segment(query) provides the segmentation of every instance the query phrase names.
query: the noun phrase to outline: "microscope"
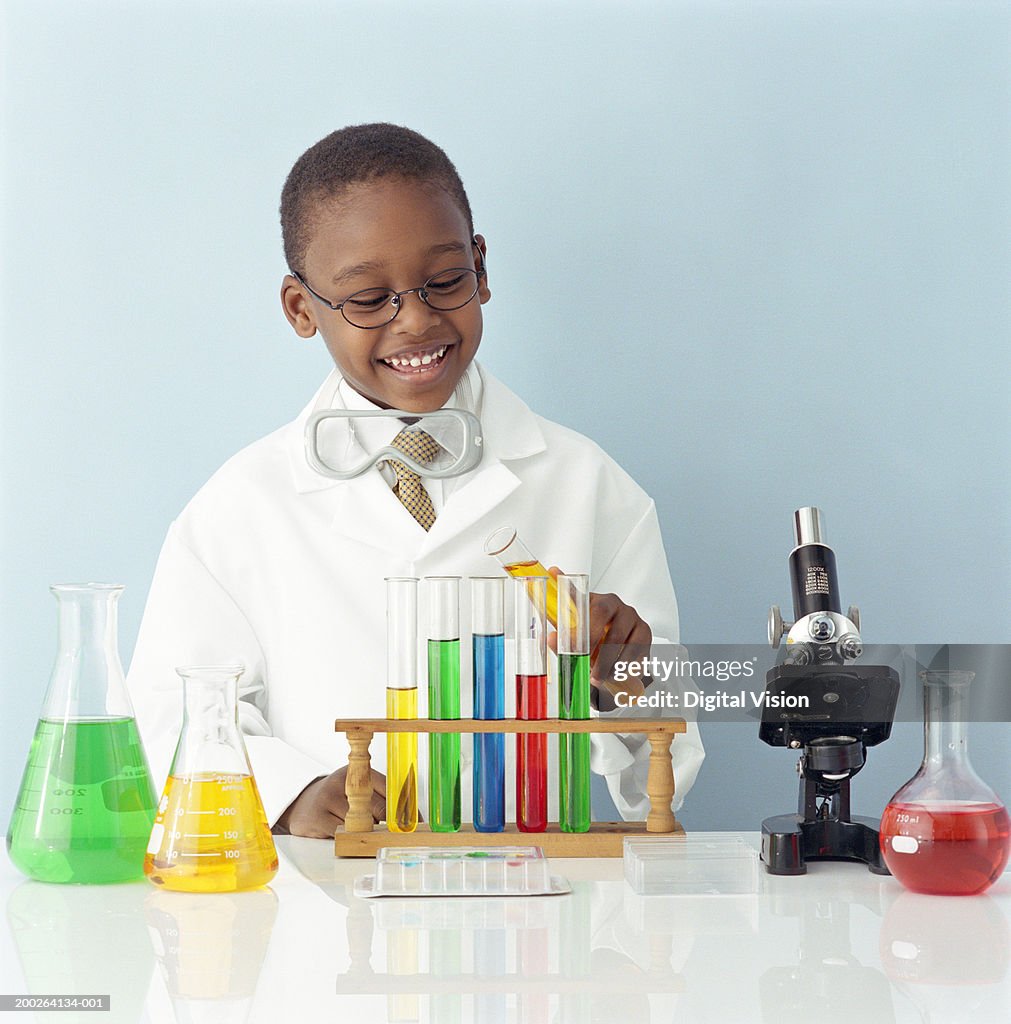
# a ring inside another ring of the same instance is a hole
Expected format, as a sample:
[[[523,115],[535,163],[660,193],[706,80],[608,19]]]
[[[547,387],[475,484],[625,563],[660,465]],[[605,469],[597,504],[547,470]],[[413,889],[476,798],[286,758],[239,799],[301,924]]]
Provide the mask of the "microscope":
[[[853,664],[863,654],[859,610],[852,606],[842,615],[834,551],[824,543],[822,517],[818,508],[804,506],[793,513],[796,544],[789,557],[795,621],[784,622],[778,606],[772,606],[769,618],[770,646],[785,653],[783,661],[768,672],[759,737],[765,744],[803,751],[796,768],[800,778],[798,813],[765,818],[762,827],[761,856],[769,874],[794,875],[806,873],[806,861],[814,859],[853,860],[865,863],[874,874],[889,874],[880,855],[878,821],[850,814],[850,781],[865,764],[866,748],[883,742],[890,734],[899,692],[899,675],[889,666]]]

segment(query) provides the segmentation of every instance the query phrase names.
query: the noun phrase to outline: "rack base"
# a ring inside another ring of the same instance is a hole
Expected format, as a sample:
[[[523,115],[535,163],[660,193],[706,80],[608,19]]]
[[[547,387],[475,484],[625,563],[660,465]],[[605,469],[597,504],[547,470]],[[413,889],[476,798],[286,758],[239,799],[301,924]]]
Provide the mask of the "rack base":
[[[469,824],[464,824],[458,832],[432,833],[427,825],[420,824],[413,833],[388,832],[382,825],[370,832],[349,832],[339,828],[334,839],[335,856],[353,858],[374,857],[380,848],[391,847],[540,846],[547,857],[564,858],[613,858],[623,856],[623,840],[626,836],[637,837],[684,835],[684,828],[676,822],[673,832],[658,833],[647,831],[645,822],[594,822],[587,833],[564,833],[556,823],[549,824],[545,832],[522,832],[514,825],[507,825],[503,832],[478,832]]]

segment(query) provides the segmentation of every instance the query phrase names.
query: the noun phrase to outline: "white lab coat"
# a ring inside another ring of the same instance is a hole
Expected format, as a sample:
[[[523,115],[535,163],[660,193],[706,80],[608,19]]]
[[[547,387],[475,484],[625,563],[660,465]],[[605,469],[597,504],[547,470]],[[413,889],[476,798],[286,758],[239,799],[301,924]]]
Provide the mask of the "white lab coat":
[[[335,402],[341,377],[335,370],[299,418],[236,454],[209,480],[172,524],[158,560],[128,678],[139,725],[157,781],[165,776],[182,719],[181,685],[174,666],[242,662],[240,722],[269,821],[273,822],[310,781],[347,763],[347,741],[333,732],[334,718],[385,716],[386,657],[385,576],[494,575],[501,570],[483,551],[483,542],[494,529],[509,523],[543,563],[590,574],[591,591],[616,593],[651,625],[656,641],[677,641],[677,609],[653,502],[620,467],[587,438],[538,416],[491,375],[473,365],[469,373],[480,373],[480,415],[484,438],[483,462],[454,485],[428,534],[405,510],[377,469],[344,483],[314,473],[304,455],[303,434],[308,415]],[[605,778],[619,812],[628,819],[643,818],[649,809],[644,789],[650,748],[643,736],[594,735],[590,767]],[[693,782],[704,754],[696,725],[675,741],[676,809]],[[463,810],[466,819],[470,808],[470,742],[464,740]],[[469,657],[463,656],[462,715],[471,714]],[[462,593],[463,651],[468,651],[469,598],[465,580]],[[385,771],[385,743],[377,736],[371,747],[373,768]],[[425,678],[419,661],[420,713],[425,714]],[[507,820],[513,820],[513,786],[507,782]],[[424,747],[422,743],[422,810],[426,800]]]

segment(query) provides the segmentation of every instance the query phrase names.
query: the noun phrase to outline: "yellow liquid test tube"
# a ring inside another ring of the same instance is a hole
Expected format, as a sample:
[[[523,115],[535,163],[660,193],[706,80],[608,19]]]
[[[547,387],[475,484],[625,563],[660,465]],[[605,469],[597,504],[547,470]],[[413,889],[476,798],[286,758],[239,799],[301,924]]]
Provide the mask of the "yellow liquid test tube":
[[[418,702],[417,673],[417,578],[387,578],[387,652],[388,658],[386,704],[387,717],[394,720],[412,720],[417,718]],[[389,832],[410,833],[415,831],[418,821],[418,741],[416,733],[392,733],[387,733],[387,827]]]
[[[542,577],[547,578],[546,593],[546,614],[551,625],[557,628],[558,622],[558,590],[556,581],[541,562],[528,550],[513,527],[507,526],[497,530],[487,538],[484,548],[485,552],[499,561],[505,571],[513,578]],[[566,616],[571,628],[575,626],[576,608],[570,604]]]

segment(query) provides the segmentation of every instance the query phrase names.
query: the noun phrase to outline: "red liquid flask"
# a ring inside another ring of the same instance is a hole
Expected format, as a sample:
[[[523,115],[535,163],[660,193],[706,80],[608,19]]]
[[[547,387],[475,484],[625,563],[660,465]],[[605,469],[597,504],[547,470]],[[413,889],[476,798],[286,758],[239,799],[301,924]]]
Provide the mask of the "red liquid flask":
[[[892,797],[881,819],[880,842],[883,858],[892,875],[913,892],[940,895],[973,895],[983,892],[999,878],[1008,860],[1011,831],[1007,810],[996,794],[974,773],[967,750],[968,691],[974,674],[968,671],[921,672],[924,692],[925,755],[919,771]]]

